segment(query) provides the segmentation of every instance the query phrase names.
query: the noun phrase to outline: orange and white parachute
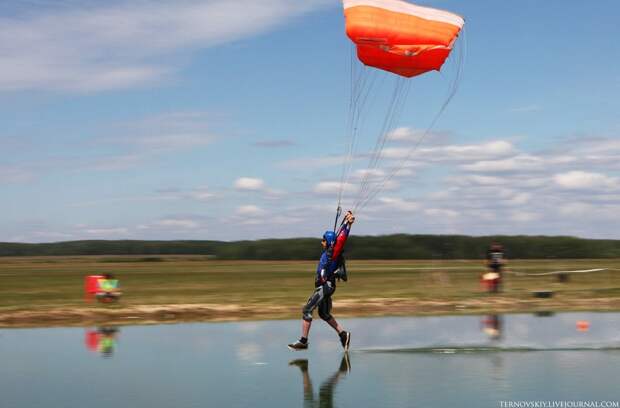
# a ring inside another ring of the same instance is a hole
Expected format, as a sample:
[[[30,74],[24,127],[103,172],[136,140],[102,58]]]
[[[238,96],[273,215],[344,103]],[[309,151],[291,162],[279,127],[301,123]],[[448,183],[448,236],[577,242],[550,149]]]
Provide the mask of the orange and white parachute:
[[[450,12],[416,5],[398,0],[343,0],[347,35],[356,44],[358,58],[366,65],[392,72],[405,77],[412,77],[433,70],[439,70],[452,50],[455,41],[464,24],[463,18]]]

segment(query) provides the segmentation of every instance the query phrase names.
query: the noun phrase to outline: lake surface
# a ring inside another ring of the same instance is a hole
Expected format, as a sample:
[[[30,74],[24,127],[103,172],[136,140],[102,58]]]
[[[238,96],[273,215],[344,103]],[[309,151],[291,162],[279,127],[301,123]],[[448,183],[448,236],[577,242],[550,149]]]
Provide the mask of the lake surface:
[[[0,330],[0,407],[15,408],[45,407],[80,408],[118,407],[331,407],[501,407],[501,401],[620,401],[620,313],[567,313],[551,315],[462,316],[342,319],[343,326],[352,332],[351,351],[345,356],[334,332],[318,318],[313,323],[309,351],[291,352],[285,346],[299,336],[300,321],[277,321],[79,328],[16,329]]]

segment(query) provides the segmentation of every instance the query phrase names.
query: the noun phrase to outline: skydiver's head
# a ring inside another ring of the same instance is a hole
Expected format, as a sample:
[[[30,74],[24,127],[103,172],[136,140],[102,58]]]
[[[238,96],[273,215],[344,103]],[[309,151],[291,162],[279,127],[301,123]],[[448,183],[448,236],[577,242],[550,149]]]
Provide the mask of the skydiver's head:
[[[325,248],[329,247],[333,245],[336,239],[336,235],[334,231],[328,230],[323,234],[322,243],[323,247]]]

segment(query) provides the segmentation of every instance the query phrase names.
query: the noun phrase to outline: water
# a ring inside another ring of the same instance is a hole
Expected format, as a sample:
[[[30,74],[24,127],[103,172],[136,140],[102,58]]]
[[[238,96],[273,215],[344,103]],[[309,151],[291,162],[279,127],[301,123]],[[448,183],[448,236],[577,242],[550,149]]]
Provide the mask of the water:
[[[227,323],[207,323],[109,328],[61,328],[0,330],[0,407],[49,407],[78,408],[121,407],[330,407],[501,407],[500,401],[619,401],[620,397],[617,377],[620,367],[620,313],[571,313],[546,316],[529,315],[342,319],[343,326],[352,331],[352,349],[346,359],[334,332],[318,319],[312,326],[310,351],[290,352],[285,345],[299,336],[300,321],[278,321]],[[582,323],[578,331],[577,321],[588,321],[589,327]]]

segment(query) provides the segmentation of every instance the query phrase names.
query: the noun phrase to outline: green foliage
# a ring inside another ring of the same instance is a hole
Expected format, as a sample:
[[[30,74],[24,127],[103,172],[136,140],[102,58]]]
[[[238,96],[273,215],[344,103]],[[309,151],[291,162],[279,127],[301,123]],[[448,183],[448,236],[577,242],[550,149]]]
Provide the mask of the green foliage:
[[[347,259],[482,259],[490,243],[496,241],[504,244],[508,258],[527,259],[553,259],[620,258],[620,240],[599,240],[562,236],[487,236],[477,237],[454,235],[417,235],[398,234],[382,236],[351,236],[347,246]],[[294,238],[231,242],[215,241],[143,241],[133,240],[105,241],[76,241],[38,244],[0,243],[0,256],[67,256],[92,255],[149,256],[135,259],[131,262],[159,262],[163,260],[152,255],[202,255],[225,260],[309,260],[316,259],[321,251],[319,239],[309,238]]]

